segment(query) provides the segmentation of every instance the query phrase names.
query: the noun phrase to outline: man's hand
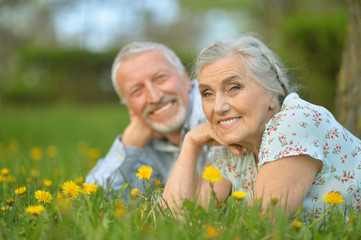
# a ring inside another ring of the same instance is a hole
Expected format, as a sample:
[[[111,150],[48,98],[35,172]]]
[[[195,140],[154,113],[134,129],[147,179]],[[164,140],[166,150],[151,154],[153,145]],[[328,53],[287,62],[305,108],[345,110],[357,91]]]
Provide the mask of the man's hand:
[[[150,141],[153,139],[162,137],[161,133],[157,132],[151,128],[145,123],[140,120],[133,112],[129,111],[130,117],[130,123],[126,128],[123,133],[122,140],[123,145],[126,146],[132,146],[141,148],[145,147],[148,143]]]

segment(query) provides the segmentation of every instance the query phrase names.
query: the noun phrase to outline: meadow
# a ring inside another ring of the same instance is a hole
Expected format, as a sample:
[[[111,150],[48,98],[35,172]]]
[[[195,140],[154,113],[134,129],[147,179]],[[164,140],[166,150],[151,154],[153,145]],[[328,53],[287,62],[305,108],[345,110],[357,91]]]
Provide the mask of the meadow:
[[[161,208],[155,199],[160,199],[163,186],[157,183],[151,185],[147,179],[149,172],[142,176],[145,184],[151,186],[147,192],[138,192],[129,186],[124,186],[132,190],[132,196],[127,204],[122,201],[120,193],[106,192],[101,188],[91,185],[84,184],[84,178],[98,158],[106,154],[114,139],[124,128],[128,122],[128,116],[125,108],[116,104],[110,105],[90,105],[56,104],[54,105],[28,106],[0,106],[0,239],[213,239],[361,239],[361,214],[350,211],[350,218],[348,222],[344,222],[342,214],[338,211],[337,204],[330,208],[329,217],[321,219],[318,224],[311,227],[304,225],[297,218],[287,219],[276,206],[277,198],[271,205],[267,214],[261,216],[259,204],[251,207],[247,206],[240,195],[230,196],[225,204],[211,205],[207,211],[189,200],[183,204],[183,218],[175,218],[171,211]]]

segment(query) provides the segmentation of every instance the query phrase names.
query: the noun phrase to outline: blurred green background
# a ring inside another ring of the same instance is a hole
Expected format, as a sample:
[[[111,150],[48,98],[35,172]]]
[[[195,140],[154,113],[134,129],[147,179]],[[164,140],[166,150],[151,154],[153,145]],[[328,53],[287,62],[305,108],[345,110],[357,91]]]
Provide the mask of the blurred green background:
[[[301,96],[310,101],[334,111],[337,75],[340,67],[345,39],[347,17],[346,12],[346,2],[338,0],[216,0],[212,1],[208,0],[108,0],[69,1],[63,0],[0,0],[0,151],[8,151],[11,142],[15,140],[23,147],[39,146],[44,149],[50,145],[58,146],[71,155],[65,157],[69,162],[69,171],[77,175],[83,175],[94,165],[96,158],[105,154],[116,136],[123,130],[128,121],[128,117],[125,107],[120,105],[111,85],[110,72],[112,61],[121,47],[132,40],[147,40],[161,42],[171,47],[178,54],[190,72],[198,52],[209,43],[219,40],[234,38],[242,34],[250,32],[258,34],[267,45],[276,52],[290,69],[290,73],[295,83],[299,84]],[[79,143],[86,142],[88,149],[98,148],[98,154],[86,160],[79,157]],[[75,169],[72,163],[75,158],[77,162]],[[4,156],[0,163],[5,161]]]

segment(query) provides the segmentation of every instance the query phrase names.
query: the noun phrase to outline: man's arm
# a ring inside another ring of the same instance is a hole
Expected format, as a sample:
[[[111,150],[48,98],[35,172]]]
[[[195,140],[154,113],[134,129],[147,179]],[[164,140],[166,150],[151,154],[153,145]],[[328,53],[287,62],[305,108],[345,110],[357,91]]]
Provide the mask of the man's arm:
[[[129,111],[130,118],[130,122],[128,126],[126,128],[123,133],[122,140],[123,145],[126,146],[131,146],[140,148],[144,148],[150,141],[156,138],[160,138],[162,135],[152,129],[151,129],[149,125],[143,122],[131,111]]]
[[[121,137],[117,137],[107,155],[103,158],[98,160],[96,166],[91,169],[86,178],[86,182],[96,184],[102,187],[107,191],[110,187],[115,191],[119,191],[123,185],[129,181],[130,184],[133,179],[132,175],[133,177],[135,171],[135,167],[138,161],[144,153],[144,148],[129,147],[125,147],[121,141]]]
[[[86,182],[100,185],[107,191],[110,187],[115,191],[119,191],[123,185],[128,182],[132,184],[137,164],[144,151],[145,146],[153,139],[160,136],[160,134],[151,129],[148,125],[143,123],[132,111],[129,111],[130,119],[130,123],[125,129],[122,136],[121,136],[116,139],[106,157],[98,160],[97,165],[91,170],[86,178]]]

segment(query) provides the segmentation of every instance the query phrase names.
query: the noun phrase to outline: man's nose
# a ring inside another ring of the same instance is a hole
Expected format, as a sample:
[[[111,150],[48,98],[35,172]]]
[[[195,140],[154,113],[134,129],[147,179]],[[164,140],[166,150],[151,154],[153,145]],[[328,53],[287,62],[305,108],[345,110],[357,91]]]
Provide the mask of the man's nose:
[[[147,86],[147,98],[150,103],[158,103],[161,99],[163,95],[163,93],[161,89],[158,86],[151,82],[148,82],[146,88]]]
[[[230,110],[231,107],[228,101],[227,97],[222,94],[218,94],[216,97],[215,103],[214,110],[217,114],[221,114],[222,115],[226,113]]]

